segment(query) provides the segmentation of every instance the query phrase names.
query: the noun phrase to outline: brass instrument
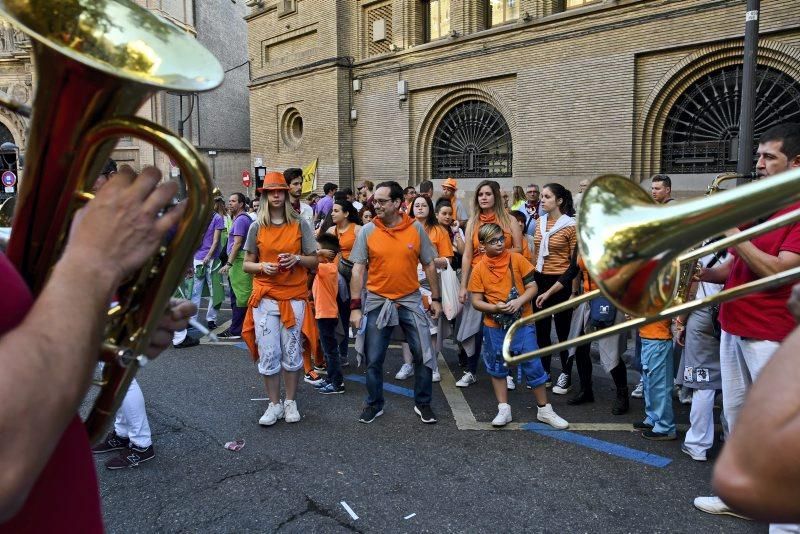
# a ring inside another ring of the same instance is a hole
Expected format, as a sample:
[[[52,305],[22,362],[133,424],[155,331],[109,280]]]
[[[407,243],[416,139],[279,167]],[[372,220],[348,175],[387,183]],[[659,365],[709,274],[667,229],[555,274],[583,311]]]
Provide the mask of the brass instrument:
[[[0,0],[0,14],[31,37],[37,84],[26,155],[25,177],[21,185],[7,254],[36,295],[42,290],[52,267],[62,252],[74,212],[93,196],[88,192],[119,137],[134,136],[154,145],[178,162],[188,187],[187,209],[171,240],[117,291],[118,304],[110,312],[100,359],[105,362],[100,391],[85,425],[92,441],[101,436],[144,358],[143,354],[198,243],[213,204],[209,174],[196,150],[187,142],[162,127],[134,116],[141,106],[159,90],[195,92],[213,89],[221,83],[224,74],[217,60],[191,36],[129,0]],[[24,105],[2,98],[3,105],[19,112],[25,109]]]
[[[698,243],[747,221],[775,212],[800,200],[800,168],[763,180],[739,186],[732,190],[697,199],[660,206],[640,187],[622,176],[606,175],[595,180],[584,193],[578,217],[578,243],[586,268],[598,289],[519,320],[510,327],[503,344],[503,355],[506,362],[514,363],[555,353],[650,323],[674,317],[713,304],[736,299],[751,293],[785,285],[800,278],[800,267],[795,268],[732,288],[702,299],[673,305],[681,265],[800,220],[800,208],[684,254],[687,244]],[[635,318],[589,334],[521,355],[512,355],[510,349],[514,334],[522,326],[589,301],[603,294],[619,309]]]
[[[673,302],[677,304],[683,303],[690,300],[690,292],[692,285],[692,279],[695,275],[699,275],[701,268],[699,260],[692,262],[688,262],[682,263],[679,275],[679,279],[678,288]],[[727,181],[741,179],[751,181],[758,179],[756,172],[744,175],[732,172],[718,174],[708,186],[705,195],[707,196],[721,192],[721,184]]]

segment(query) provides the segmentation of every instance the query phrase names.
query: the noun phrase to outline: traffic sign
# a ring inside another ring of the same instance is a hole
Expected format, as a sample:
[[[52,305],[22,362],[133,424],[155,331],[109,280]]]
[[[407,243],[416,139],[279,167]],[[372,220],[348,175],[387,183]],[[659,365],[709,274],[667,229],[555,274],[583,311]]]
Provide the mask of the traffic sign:
[[[245,188],[246,187],[250,187],[251,183],[251,176],[248,170],[244,170],[243,172],[242,170],[242,182]]]
[[[2,175],[1,179],[4,186],[8,188],[14,187],[16,184],[17,178],[15,174],[11,171],[5,171]]]

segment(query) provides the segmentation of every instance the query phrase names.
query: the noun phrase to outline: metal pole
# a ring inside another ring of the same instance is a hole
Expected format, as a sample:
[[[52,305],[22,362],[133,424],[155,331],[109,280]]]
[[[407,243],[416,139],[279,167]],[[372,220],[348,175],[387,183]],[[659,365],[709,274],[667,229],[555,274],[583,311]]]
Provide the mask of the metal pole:
[[[753,119],[755,104],[755,92],[758,43],[760,0],[747,0],[746,24],[745,29],[743,73],[742,84],[741,111],[739,121],[739,140],[737,166],[737,174],[749,174],[753,169],[753,139],[754,131]],[[745,183],[745,179],[737,179],[737,185]]]

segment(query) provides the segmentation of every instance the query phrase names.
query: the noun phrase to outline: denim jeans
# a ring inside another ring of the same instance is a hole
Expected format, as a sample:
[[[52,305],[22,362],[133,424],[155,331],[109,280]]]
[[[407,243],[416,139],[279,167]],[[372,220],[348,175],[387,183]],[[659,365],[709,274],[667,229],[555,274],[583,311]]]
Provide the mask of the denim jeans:
[[[645,407],[646,417],[644,422],[654,426],[654,432],[671,435],[675,435],[676,431],[672,402],[673,376],[673,367],[672,363],[673,347],[672,340],[642,339],[641,357],[642,361]]]
[[[317,322],[322,346],[327,366],[327,375],[330,382],[336,386],[343,385],[343,380],[340,361],[339,350],[336,340],[336,328],[340,318],[335,318],[318,318]]]
[[[393,327],[384,328],[379,330],[376,325],[380,308],[368,312],[365,336],[365,349],[367,361],[367,372],[366,377],[367,393],[366,404],[382,410],[384,404],[383,389],[383,366]],[[413,312],[401,306],[398,310],[399,323],[411,351],[413,360],[415,377],[414,386],[415,404],[422,406],[430,405],[432,396],[432,370],[422,363],[422,347],[413,318]]]
[[[509,369],[502,355],[502,346],[506,333],[503,329],[483,325],[483,341],[482,354],[487,373],[494,378],[505,379],[509,374]],[[530,324],[522,327],[512,341],[511,354],[517,355],[533,351],[538,349],[536,337],[535,326]],[[548,377],[539,358],[525,361],[518,365],[525,377],[528,386],[535,388],[545,383]]]

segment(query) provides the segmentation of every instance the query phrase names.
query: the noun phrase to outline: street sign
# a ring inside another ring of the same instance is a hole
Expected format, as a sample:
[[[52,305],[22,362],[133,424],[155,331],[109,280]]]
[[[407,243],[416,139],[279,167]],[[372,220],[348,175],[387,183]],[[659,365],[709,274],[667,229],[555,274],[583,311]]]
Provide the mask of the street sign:
[[[3,185],[7,188],[12,188],[16,185],[17,177],[13,172],[9,171],[5,171],[0,179]]]
[[[258,158],[254,158],[254,167],[259,167],[263,166],[263,160],[264,159],[256,157]]]
[[[248,170],[244,170],[243,172],[242,170],[242,182],[245,188],[246,187],[250,187],[251,183],[251,176]]]

